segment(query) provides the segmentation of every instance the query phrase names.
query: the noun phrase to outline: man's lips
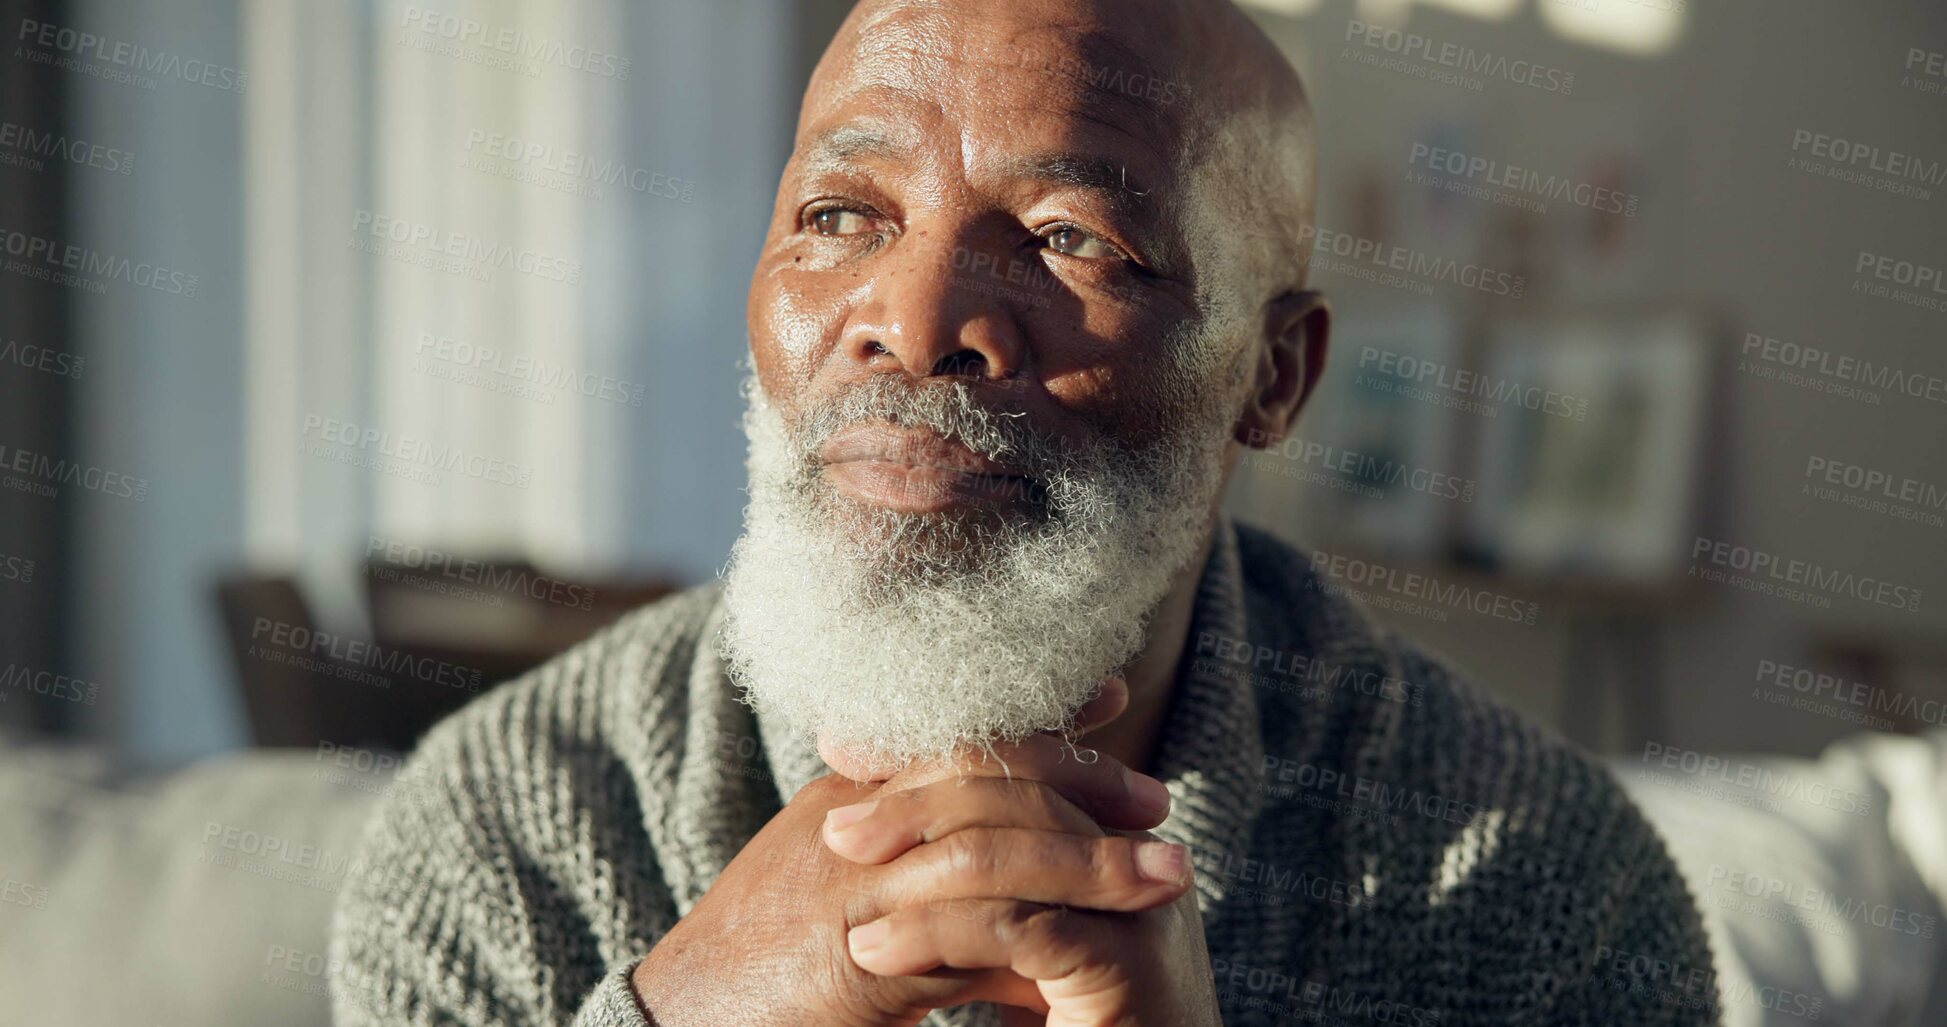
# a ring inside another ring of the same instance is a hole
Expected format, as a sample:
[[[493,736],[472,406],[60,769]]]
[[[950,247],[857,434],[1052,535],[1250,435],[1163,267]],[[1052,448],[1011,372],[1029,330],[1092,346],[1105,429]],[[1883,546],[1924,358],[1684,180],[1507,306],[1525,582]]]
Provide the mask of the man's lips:
[[[829,464],[874,461],[963,473],[1004,476],[1022,476],[1018,471],[981,455],[959,442],[925,429],[902,428],[881,422],[858,425],[840,430],[822,447],[821,456]]]
[[[978,454],[961,443],[925,429],[902,428],[881,422],[848,427],[835,434],[819,451],[828,473],[840,489],[857,499],[908,512],[932,512],[977,503],[1019,502],[1026,500],[1030,478],[1018,470]]]

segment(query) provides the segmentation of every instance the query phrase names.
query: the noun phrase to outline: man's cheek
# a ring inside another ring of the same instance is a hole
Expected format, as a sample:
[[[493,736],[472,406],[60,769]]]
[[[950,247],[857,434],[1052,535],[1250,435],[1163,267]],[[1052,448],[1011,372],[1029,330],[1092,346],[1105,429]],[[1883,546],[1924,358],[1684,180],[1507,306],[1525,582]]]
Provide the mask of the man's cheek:
[[[1123,277],[1100,281],[1075,281],[1048,276],[1037,283],[1015,288],[1009,312],[1035,347],[1060,351],[1048,357],[1053,362],[1100,363],[1129,353],[1164,351],[1170,341],[1187,350],[1205,346],[1197,311],[1179,301],[1171,291]]]
[[[763,385],[774,396],[787,396],[799,391],[800,384],[816,376],[819,365],[830,359],[846,323],[847,309],[841,297],[831,295],[822,283],[808,280],[819,276],[786,271],[754,285],[748,310],[752,354]]]
[[[1114,353],[1103,354],[1100,337],[1134,341],[1185,337],[1145,324],[1119,335],[1090,338],[1077,345],[1036,337],[1033,347],[1042,382],[1054,403],[1097,437],[1135,442],[1153,440],[1173,411],[1181,417],[1182,406],[1173,397],[1183,393],[1202,395],[1213,386],[1209,379],[1214,369],[1187,368],[1161,345],[1120,344]],[[1201,381],[1191,378],[1201,371]],[[1158,334],[1133,334],[1139,331]]]

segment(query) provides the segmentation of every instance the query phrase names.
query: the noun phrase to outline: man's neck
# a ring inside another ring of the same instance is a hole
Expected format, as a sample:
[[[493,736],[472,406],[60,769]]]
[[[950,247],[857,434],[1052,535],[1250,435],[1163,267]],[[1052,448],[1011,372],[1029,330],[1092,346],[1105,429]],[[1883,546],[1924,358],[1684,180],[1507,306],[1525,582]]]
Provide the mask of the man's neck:
[[[1149,623],[1145,647],[1125,671],[1131,699],[1125,712],[1112,722],[1084,736],[1085,745],[1108,754],[1135,770],[1150,771],[1163,733],[1186,645],[1199,585],[1215,536],[1212,530],[1194,558],[1178,572],[1157,611]]]

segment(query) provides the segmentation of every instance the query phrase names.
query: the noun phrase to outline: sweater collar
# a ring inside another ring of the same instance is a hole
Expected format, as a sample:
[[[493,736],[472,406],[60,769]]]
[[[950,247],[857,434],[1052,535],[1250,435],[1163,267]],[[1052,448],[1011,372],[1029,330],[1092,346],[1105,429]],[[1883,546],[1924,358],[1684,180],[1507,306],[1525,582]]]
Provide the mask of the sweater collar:
[[[1154,774],[1168,786],[1173,799],[1171,817],[1154,832],[1158,837],[1187,846],[1197,869],[1198,904],[1208,922],[1224,895],[1228,869],[1242,859],[1263,800],[1263,748],[1257,703],[1246,675],[1219,673],[1209,650],[1227,642],[1248,646],[1244,583],[1236,528],[1229,516],[1220,513],[1194,604],[1189,632],[1169,710],[1158,744]],[[811,744],[794,733],[776,729],[759,719],[766,755],[781,800],[788,802],[807,783],[829,772]]]

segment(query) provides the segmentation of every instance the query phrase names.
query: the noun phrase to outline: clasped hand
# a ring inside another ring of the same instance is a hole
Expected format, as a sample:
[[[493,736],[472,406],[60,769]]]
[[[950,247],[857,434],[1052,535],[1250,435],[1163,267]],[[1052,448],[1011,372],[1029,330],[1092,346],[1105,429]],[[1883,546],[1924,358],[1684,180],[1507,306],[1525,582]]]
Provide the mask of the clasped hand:
[[[1187,852],[1147,833],[1166,819],[1170,797],[1160,782],[1050,735],[876,780],[821,744],[820,752],[838,772],[807,785],[749,844],[636,971],[637,991],[660,1026],[748,1021],[856,1026],[913,1025],[932,1009],[979,1000],[1011,1007],[1010,1020],[1041,1015],[1050,1027],[1191,1027],[1220,1024]],[[1126,706],[1126,689],[1116,680],[1081,714],[1082,731],[1107,722]],[[713,990],[701,977],[737,983]]]

